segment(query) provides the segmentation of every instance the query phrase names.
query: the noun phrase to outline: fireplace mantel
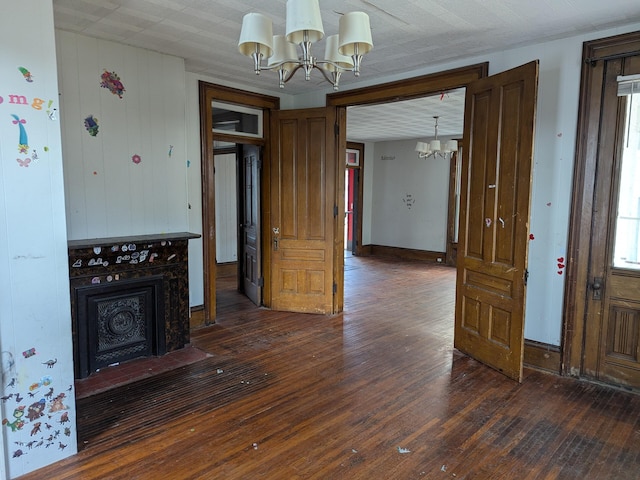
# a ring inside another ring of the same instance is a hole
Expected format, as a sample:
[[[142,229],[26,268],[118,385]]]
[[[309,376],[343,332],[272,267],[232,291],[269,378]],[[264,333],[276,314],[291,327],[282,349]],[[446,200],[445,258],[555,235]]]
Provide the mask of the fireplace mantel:
[[[199,238],[198,234],[181,232],[174,233],[72,240],[68,241],[69,259],[69,270],[76,378],[83,378],[95,372],[100,362],[89,356],[98,349],[95,339],[90,339],[90,333],[95,331],[97,303],[108,301],[112,292],[115,299],[125,296],[130,286],[135,303],[145,296],[140,294],[140,288],[147,288],[149,297],[157,296],[162,298],[152,299],[147,307],[140,307],[140,311],[150,310],[154,312],[154,327],[150,330],[153,344],[148,353],[157,356],[182,348],[189,343],[188,244],[188,239]],[[111,323],[121,322],[115,329],[128,328],[126,324],[131,314],[119,312],[119,318],[113,318]],[[128,305],[123,300],[120,305]]]

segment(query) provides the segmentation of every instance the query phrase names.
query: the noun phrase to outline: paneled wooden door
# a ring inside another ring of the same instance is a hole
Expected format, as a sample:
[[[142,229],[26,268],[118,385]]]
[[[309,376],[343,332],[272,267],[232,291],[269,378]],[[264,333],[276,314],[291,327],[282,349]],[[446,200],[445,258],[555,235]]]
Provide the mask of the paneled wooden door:
[[[597,160],[592,217],[593,233],[591,237],[585,329],[583,375],[599,380],[640,389],[640,76],[635,83],[635,94],[626,94],[623,89],[619,92],[619,80],[640,75],[640,55],[627,57],[600,60],[592,65],[593,91],[601,95],[600,118],[597,143]]]
[[[262,289],[260,284],[262,280],[260,242],[260,175],[261,164],[260,153],[260,147],[255,145],[242,145],[241,182],[239,186],[241,190],[240,200],[242,214],[240,228],[240,234],[242,260],[241,265],[241,282],[246,296],[255,304],[260,306],[262,299]]]
[[[300,110],[276,111],[272,113],[271,194],[270,231],[264,233],[271,236],[271,307],[275,310],[328,314],[333,313],[333,297],[337,286],[334,277],[334,245],[337,233],[335,228],[337,211],[336,192],[337,185],[336,178],[336,115],[334,107]]]
[[[538,60],[517,68],[472,82],[467,86],[466,95],[462,179],[467,188],[462,188],[456,295],[456,306],[454,343],[456,348],[518,381],[522,380],[524,337],[524,314],[528,241],[534,129],[538,74]]]

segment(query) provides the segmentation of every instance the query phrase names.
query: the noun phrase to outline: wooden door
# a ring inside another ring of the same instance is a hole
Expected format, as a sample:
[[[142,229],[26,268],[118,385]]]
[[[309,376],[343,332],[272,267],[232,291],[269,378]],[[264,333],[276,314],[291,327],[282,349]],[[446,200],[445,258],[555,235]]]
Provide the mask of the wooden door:
[[[355,252],[354,231],[354,226],[356,217],[356,213],[355,194],[354,196],[357,170],[353,168],[347,168],[345,174],[345,186],[346,184],[345,193],[345,248],[353,253]]]
[[[246,296],[254,303],[259,306],[262,299],[261,279],[260,238],[260,170],[261,166],[260,147],[253,145],[243,145],[243,159],[241,165],[241,176],[240,191],[241,209],[240,238],[242,242],[241,249],[242,258],[241,267],[242,287]]]
[[[636,88],[637,93],[629,95],[618,95],[618,78],[640,74],[640,55],[618,58],[602,61],[594,67],[596,79],[601,86],[598,92],[601,96],[600,121],[592,216],[593,234],[591,238],[587,293],[583,373],[586,377],[640,389],[640,167],[640,81]]]
[[[336,117],[334,107],[301,110],[277,111],[272,115],[271,197],[270,231],[265,233],[271,236],[271,308],[277,310],[328,314],[333,312],[334,278],[334,242],[336,234],[335,226],[337,215],[336,188]]]
[[[530,197],[531,171],[538,72],[538,60],[520,67],[473,82],[467,86],[466,96],[462,179],[467,188],[462,188],[456,294],[455,347],[512,378],[521,382],[524,338],[524,315]]]

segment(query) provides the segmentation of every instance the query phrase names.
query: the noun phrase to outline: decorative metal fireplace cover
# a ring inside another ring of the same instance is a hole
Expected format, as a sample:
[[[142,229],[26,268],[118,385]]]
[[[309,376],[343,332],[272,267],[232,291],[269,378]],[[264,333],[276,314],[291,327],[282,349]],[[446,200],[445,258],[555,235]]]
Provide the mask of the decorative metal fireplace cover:
[[[76,290],[78,310],[77,327],[77,348],[80,378],[84,378],[103,367],[135,358],[166,354],[164,312],[163,275],[159,275],[111,283],[86,286]]]

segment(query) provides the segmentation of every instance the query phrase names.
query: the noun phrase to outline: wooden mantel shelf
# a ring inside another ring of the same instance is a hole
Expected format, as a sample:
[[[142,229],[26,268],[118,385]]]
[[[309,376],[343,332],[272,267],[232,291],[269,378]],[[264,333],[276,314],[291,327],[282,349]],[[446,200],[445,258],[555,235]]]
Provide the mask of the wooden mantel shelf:
[[[178,232],[174,233],[149,234],[141,235],[137,235],[117,237],[109,237],[88,239],[68,240],[68,248],[71,250],[91,247],[106,246],[133,243],[152,243],[164,241],[173,241],[195,239],[201,236],[200,234],[185,232]]]

